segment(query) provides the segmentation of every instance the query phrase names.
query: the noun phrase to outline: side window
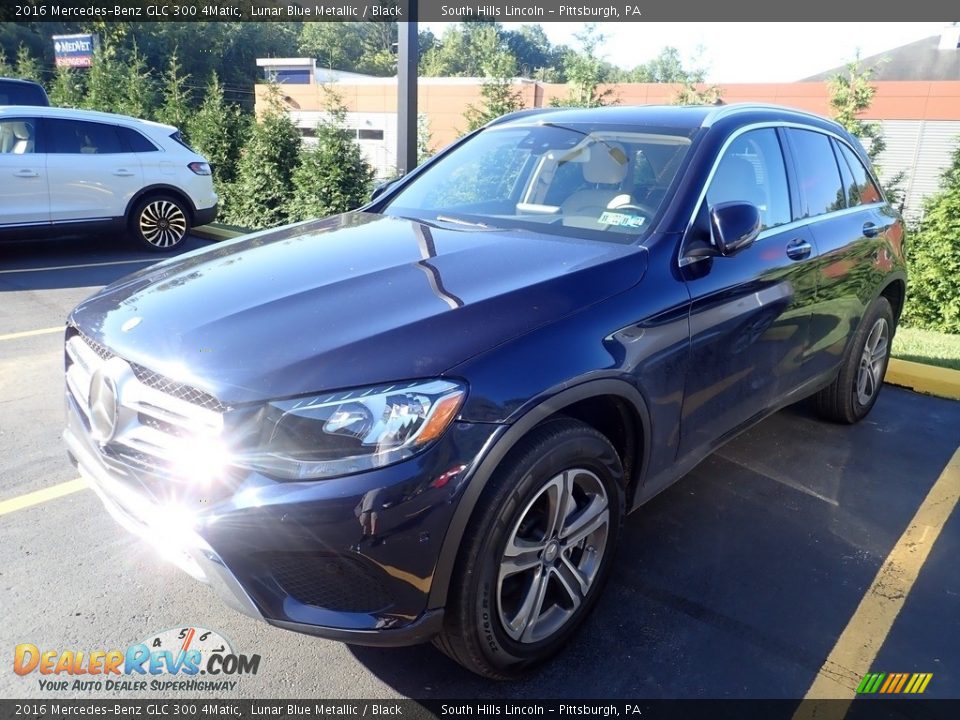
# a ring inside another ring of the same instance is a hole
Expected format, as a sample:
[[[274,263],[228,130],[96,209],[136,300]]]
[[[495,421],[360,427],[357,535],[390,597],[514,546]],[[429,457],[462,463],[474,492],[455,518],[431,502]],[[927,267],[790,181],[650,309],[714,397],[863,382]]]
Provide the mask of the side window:
[[[32,154],[36,152],[37,121],[34,119],[11,118],[0,120],[0,154],[10,154],[19,155]]]
[[[133,129],[117,125],[116,129],[120,136],[126,152],[155,152],[159,150],[154,144],[140,133]]]
[[[708,205],[736,201],[751,202],[759,208],[763,227],[768,228],[790,222],[791,216],[789,194],[783,157],[776,130],[769,128],[747,132],[739,136],[729,145],[719,163],[706,195]]]
[[[49,152],[57,154],[115,154],[124,152],[115,126],[101,123],[60,119],[46,119]]]
[[[852,182],[847,183],[847,194],[849,206],[864,205],[883,201],[882,195],[870,176],[859,157],[845,144],[837,141],[835,145],[839,148],[840,154],[852,176]]]
[[[813,131],[790,129],[790,137],[795,151],[798,179],[802,205],[797,218],[812,217],[845,208],[847,204],[838,166],[831,145],[830,138],[826,135]]]

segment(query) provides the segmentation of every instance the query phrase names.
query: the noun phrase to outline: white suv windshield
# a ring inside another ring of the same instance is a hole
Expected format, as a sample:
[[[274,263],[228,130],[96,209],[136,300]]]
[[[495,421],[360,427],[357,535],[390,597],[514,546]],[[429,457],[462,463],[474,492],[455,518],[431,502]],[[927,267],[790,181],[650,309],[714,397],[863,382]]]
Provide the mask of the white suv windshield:
[[[437,162],[392,199],[384,212],[391,215],[441,221],[481,224],[499,228],[524,228],[557,234],[627,242],[646,233],[682,163],[691,142],[686,130],[662,128],[542,124],[533,126],[509,126],[485,130]]]

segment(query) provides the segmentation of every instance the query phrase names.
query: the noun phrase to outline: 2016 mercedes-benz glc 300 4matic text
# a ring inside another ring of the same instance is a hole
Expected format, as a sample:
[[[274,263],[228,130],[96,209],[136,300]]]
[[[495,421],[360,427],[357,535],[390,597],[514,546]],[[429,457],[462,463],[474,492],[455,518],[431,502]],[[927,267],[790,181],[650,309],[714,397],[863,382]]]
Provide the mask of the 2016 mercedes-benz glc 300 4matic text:
[[[354,643],[396,645],[432,640],[452,658],[486,677],[512,677],[556,652],[583,622],[611,570],[623,517],[660,492],[734,434],[784,406],[810,395],[825,418],[849,424],[864,418],[877,400],[905,290],[902,223],[883,195],[859,143],[831,121],[777,107],[730,106],[719,108],[644,107],[520,112],[467,136],[378,195],[357,212],[259,233],[162,262],[109,286],[74,309],[66,328],[67,442],[72,456],[113,517],[220,592],[230,605],[276,626]]]

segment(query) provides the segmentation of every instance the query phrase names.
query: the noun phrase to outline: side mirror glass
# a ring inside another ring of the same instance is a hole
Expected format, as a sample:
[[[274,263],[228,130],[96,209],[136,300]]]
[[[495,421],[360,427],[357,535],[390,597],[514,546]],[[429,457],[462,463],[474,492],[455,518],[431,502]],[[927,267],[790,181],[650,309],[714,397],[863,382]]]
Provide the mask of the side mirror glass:
[[[762,226],[759,208],[752,203],[740,201],[719,203],[710,207],[709,213],[712,238],[720,255],[729,256],[741,251],[753,243],[759,235]]]

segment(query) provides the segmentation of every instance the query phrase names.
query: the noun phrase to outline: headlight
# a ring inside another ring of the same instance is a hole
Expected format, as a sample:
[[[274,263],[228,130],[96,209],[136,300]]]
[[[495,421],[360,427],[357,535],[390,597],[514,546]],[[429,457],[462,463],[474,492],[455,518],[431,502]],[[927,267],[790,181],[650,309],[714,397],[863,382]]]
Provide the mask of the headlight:
[[[259,448],[249,457],[252,468],[272,476],[292,480],[313,479],[349,474],[405,460],[423,449],[442,434],[455,418],[465,396],[465,388],[457,383],[444,380],[429,380],[364,388],[270,403],[263,412]]]

